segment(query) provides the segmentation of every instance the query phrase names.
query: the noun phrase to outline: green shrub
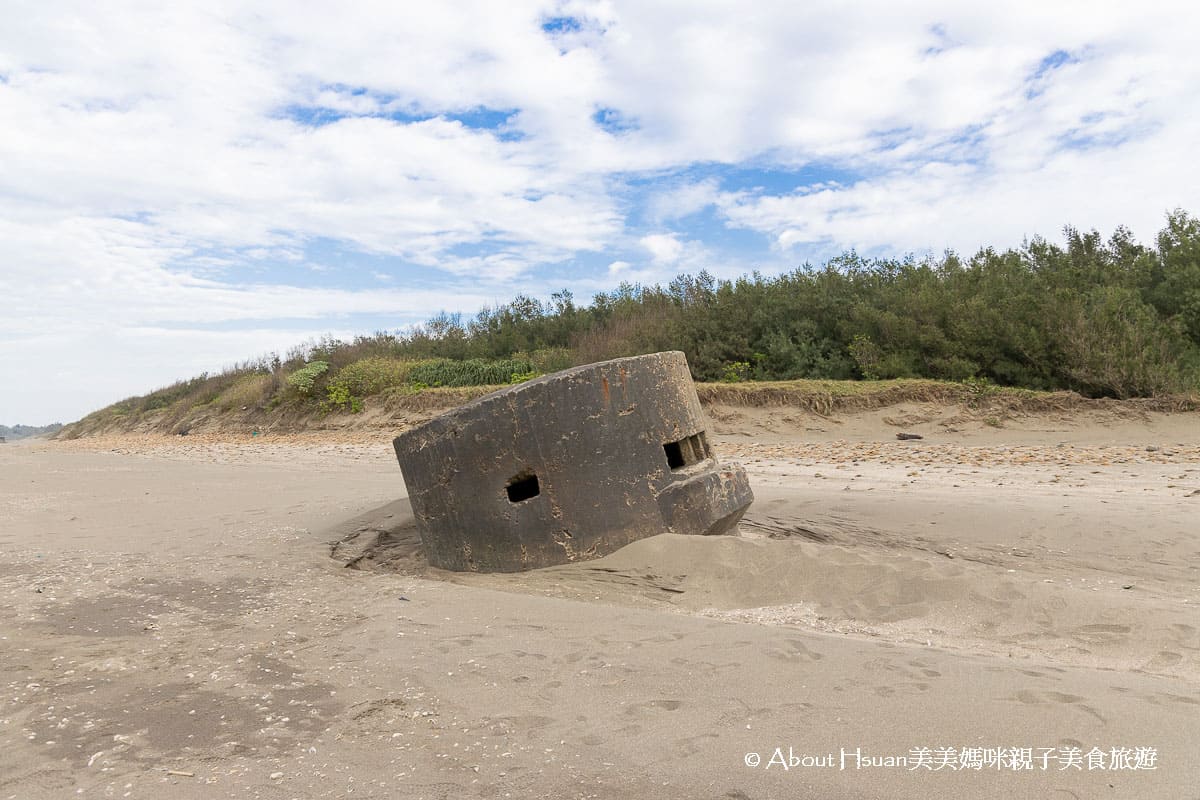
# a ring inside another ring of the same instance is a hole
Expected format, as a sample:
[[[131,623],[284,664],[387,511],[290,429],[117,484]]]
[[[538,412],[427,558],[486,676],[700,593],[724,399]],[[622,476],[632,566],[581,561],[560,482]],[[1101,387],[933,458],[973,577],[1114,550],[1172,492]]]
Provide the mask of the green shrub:
[[[568,348],[556,347],[558,348],[545,348],[534,350],[527,359],[532,362],[536,374],[545,374],[564,370],[574,365],[574,356]],[[517,360],[521,360],[525,357],[520,353],[516,353],[512,357]]]
[[[363,400],[352,395],[347,387],[343,385],[332,384],[326,387],[327,397],[322,404],[322,409],[327,412],[338,409],[348,410],[352,413],[360,413],[363,409]]]
[[[751,366],[749,362],[743,361],[735,361],[724,365],[721,381],[728,383],[733,383],[745,381],[749,379],[751,374]]]
[[[319,380],[329,369],[329,363],[325,361],[312,361],[305,366],[289,374],[286,379],[288,384],[300,395],[306,397],[312,396]]]
[[[1164,321],[1131,290],[1118,287],[1098,287],[1085,295],[1059,304],[1060,345],[1064,358],[1064,371],[1070,381],[1084,394],[1124,398],[1165,394],[1188,389],[1181,367],[1181,355],[1186,348],[1186,339],[1177,327]]]
[[[509,384],[514,376],[537,371],[528,359],[506,359],[490,361],[481,359],[471,359],[463,361],[456,361],[448,359],[434,359],[414,364],[408,376],[409,381],[433,387],[454,387]]]
[[[326,399],[323,404],[326,411],[335,409],[348,410],[354,413],[361,412],[365,398],[390,388],[404,385],[410,370],[415,362],[375,356],[361,359],[348,364],[341,369],[330,379],[326,388]]]
[[[998,391],[995,384],[986,377],[973,377],[962,378],[961,382],[970,396],[977,397],[982,397],[994,394]]]
[[[863,377],[868,380],[878,380],[880,376],[880,367],[883,357],[881,349],[867,336],[859,334],[854,336],[848,348],[851,356]]]
[[[344,388],[350,395],[362,398],[379,393],[385,389],[402,385],[406,382],[410,371],[416,362],[399,360],[382,357],[368,357],[349,364],[342,368],[329,380],[329,387]]]
[[[403,361],[381,357],[369,357],[346,365],[327,381],[322,408],[327,411],[340,410],[356,413],[363,410],[363,399],[398,386],[414,390],[430,387],[456,387],[520,383],[543,374],[529,357],[496,360],[474,359],[467,360],[431,359],[415,361]]]

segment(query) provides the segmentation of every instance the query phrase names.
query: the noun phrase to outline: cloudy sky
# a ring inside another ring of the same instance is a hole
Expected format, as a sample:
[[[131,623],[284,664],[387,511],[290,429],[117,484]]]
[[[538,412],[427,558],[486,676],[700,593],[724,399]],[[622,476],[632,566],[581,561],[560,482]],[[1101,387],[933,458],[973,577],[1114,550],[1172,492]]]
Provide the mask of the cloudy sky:
[[[718,276],[781,271],[853,248],[871,256],[1015,246],[1034,233],[1056,239],[1064,223],[1108,232],[1121,223],[1149,243],[1172,207],[1200,213],[1200,61],[1196,4],[1069,3],[523,2],[257,3],[22,3],[9,0],[0,38],[0,423],[67,421],[117,399],[317,336],[400,328],[443,310],[471,312],[523,292],[542,297],[566,287],[582,300],[623,280],[653,282],[705,267]]]

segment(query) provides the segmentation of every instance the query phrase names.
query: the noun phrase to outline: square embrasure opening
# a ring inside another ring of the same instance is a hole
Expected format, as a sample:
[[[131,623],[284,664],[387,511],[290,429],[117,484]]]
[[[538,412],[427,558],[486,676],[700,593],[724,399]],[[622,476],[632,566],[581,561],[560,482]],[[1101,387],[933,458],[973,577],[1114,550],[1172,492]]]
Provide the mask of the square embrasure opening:
[[[668,465],[671,470],[677,470],[692,464],[698,463],[709,457],[711,453],[704,430],[674,442],[665,443],[663,447],[667,460]]]
[[[510,479],[506,487],[507,497],[512,504],[528,500],[540,494],[540,486],[536,474],[529,472],[522,472]]]

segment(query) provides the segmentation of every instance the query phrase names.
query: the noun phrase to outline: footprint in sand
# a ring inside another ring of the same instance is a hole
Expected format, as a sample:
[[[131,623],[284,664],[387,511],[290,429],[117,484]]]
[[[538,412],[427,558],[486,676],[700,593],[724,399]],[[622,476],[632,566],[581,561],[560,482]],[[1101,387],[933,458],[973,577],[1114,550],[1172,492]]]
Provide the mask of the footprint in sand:
[[[495,718],[491,723],[492,731],[505,735],[515,731],[525,732],[544,728],[556,722],[555,718],[543,715],[510,715]]]
[[[1095,708],[1082,702],[1087,698],[1081,696],[1054,691],[1034,690],[1020,690],[1011,699],[1026,705],[1040,705],[1061,704],[1075,708],[1094,717],[1102,723],[1107,723],[1106,718],[1099,713]]]
[[[798,662],[809,662],[818,661],[823,658],[822,654],[808,648],[801,639],[790,639],[785,641],[783,647],[766,649],[765,654],[773,658],[785,661]]]
[[[1131,631],[1130,626],[1113,624],[1093,624],[1080,627],[1071,632],[1071,638],[1090,644],[1104,644],[1115,643],[1125,638]]]
[[[661,711],[676,711],[684,705],[681,701],[668,699],[660,699],[631,705],[626,709],[626,714],[654,713]]]
[[[1182,655],[1172,651],[1160,651],[1156,656],[1147,663],[1145,668],[1150,670],[1167,668],[1172,667],[1178,664],[1182,661]]]
[[[737,671],[743,668],[738,662],[731,662],[719,665],[711,662],[703,661],[698,661],[677,657],[671,659],[669,663],[674,666],[691,671],[700,672],[706,674],[714,674],[723,670],[730,671]]]
[[[715,733],[705,733],[678,739],[674,742],[675,747],[678,751],[680,756],[690,756],[702,751],[707,740],[718,739],[719,735]]]
[[[942,676],[940,672],[929,667],[927,663],[917,659],[915,659],[908,662],[908,666],[918,669],[925,678],[933,678]]]
[[[454,649],[448,645],[457,645],[460,647],[467,647],[476,644],[474,640],[481,637],[477,634],[473,634],[468,636],[460,636],[441,639],[435,649],[439,652],[445,654],[450,652]]]
[[[357,723],[362,723],[367,720],[374,720],[393,712],[398,712],[403,710],[406,704],[402,698],[384,698],[361,702],[350,707],[349,712],[352,720]]]
[[[1071,704],[1077,703],[1085,699],[1081,696],[1074,695],[1052,691],[1021,690],[1014,696],[1020,703],[1037,705],[1052,702]]]

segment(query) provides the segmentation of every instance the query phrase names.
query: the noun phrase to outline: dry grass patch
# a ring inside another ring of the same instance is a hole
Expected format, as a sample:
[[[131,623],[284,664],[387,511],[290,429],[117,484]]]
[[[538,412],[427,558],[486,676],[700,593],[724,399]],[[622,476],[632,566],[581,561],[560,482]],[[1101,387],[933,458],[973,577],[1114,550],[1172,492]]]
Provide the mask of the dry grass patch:
[[[232,411],[258,407],[267,400],[277,387],[277,380],[273,375],[260,373],[243,376],[226,389],[212,402],[223,411]]]

